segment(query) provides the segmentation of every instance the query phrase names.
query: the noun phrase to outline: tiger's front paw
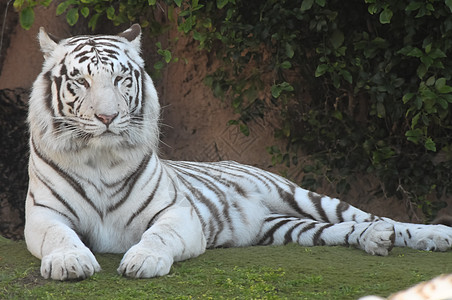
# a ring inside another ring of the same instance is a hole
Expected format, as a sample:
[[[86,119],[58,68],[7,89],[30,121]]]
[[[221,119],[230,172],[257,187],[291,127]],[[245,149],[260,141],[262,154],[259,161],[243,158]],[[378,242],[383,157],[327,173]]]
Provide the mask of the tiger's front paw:
[[[41,274],[45,279],[64,280],[84,279],[91,276],[96,272],[100,271],[101,268],[91,251],[87,248],[85,249],[65,249],[53,252],[50,254],[43,257],[41,263]]]
[[[428,225],[422,228],[412,231],[412,235],[411,239],[413,244],[412,247],[419,250],[436,251],[445,251],[449,250],[452,246],[452,228],[447,226],[441,225]]]
[[[153,251],[137,245],[135,245],[127,251],[122,260],[118,269],[118,273],[128,277],[139,278],[148,278],[165,275],[169,273],[171,266],[173,262],[173,258],[165,253]]]
[[[364,250],[368,253],[374,255],[386,256],[393,247],[394,245],[394,226],[388,222],[382,221],[377,221],[368,227],[366,231],[362,233],[361,241],[361,245]]]

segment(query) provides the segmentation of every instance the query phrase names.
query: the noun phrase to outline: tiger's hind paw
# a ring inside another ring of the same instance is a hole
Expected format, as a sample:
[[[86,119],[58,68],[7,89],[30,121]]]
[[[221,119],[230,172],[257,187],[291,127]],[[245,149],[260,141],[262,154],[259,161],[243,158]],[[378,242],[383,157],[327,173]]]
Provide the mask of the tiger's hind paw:
[[[363,233],[361,239],[360,243],[362,248],[368,253],[374,255],[386,256],[393,247],[395,237],[393,224],[383,221],[377,221],[369,226]]]
[[[441,225],[427,225],[421,229],[415,230],[412,234],[412,238],[413,243],[412,247],[419,250],[434,251],[445,251],[449,250],[452,246],[452,228],[447,226]]]

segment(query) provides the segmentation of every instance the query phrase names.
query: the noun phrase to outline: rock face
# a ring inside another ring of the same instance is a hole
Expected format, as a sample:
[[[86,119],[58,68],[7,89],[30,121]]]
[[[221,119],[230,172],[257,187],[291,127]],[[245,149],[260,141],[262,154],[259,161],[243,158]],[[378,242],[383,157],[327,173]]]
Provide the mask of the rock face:
[[[26,116],[28,93],[25,89],[18,89],[12,90],[0,90],[0,171],[0,233],[5,236],[16,239],[22,237],[23,233],[24,217],[24,200],[26,195],[28,179],[27,165],[28,149],[28,135],[25,121]]]
[[[210,89],[203,84],[204,77],[218,63],[206,53],[200,52],[193,40],[187,37],[180,37],[173,55],[186,59],[189,63],[175,63],[169,64],[162,76],[155,81],[159,93],[162,110],[161,156],[168,159],[204,161],[233,160],[277,172],[271,165],[271,158],[265,151],[266,146],[277,145],[282,143],[274,139],[272,128],[275,122],[271,117],[250,124],[250,134],[247,138],[234,126],[226,126],[227,121],[236,118],[227,105],[214,97]],[[87,30],[86,21],[81,18],[76,26],[70,27],[66,22],[64,16],[55,17],[55,1],[49,9],[37,8],[35,23],[29,31],[23,30],[18,23],[17,13],[9,6],[5,24],[3,42],[0,54],[0,124],[1,128],[0,163],[0,234],[9,238],[21,238],[23,234],[24,214],[24,204],[28,180],[27,173],[28,147],[25,121],[29,89],[40,70],[43,61],[36,37],[40,26],[44,26],[46,30],[56,36],[63,38],[79,34],[93,34]],[[378,183],[369,176],[363,176],[353,185],[351,190],[344,200],[374,214],[393,218],[403,221],[419,221],[411,216],[416,210],[395,199],[389,199],[377,195]],[[159,58],[155,45],[156,39],[144,34],[143,55],[148,66],[152,66]],[[114,34],[127,28],[129,26],[113,27],[107,22],[100,22],[96,32]],[[158,38],[163,47],[179,33],[171,31]],[[324,186],[319,192],[338,197],[333,186]],[[302,174],[295,170],[289,170],[292,179],[300,180]],[[1,6],[0,13],[3,17],[5,7]],[[162,11],[162,23],[166,19]]]

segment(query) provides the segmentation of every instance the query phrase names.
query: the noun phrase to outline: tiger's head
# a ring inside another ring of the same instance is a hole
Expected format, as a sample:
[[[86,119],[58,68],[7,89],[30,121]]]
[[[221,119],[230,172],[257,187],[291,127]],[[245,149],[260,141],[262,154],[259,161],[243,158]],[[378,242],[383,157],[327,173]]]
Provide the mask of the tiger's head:
[[[144,62],[140,55],[140,45],[141,29],[139,25],[135,25],[116,36],[107,35],[85,36],[78,36],[58,41],[51,38],[41,27],[38,38],[45,59],[42,71],[34,83],[29,106],[29,122],[32,141],[52,154],[76,152],[86,150],[118,150],[142,148],[146,151],[155,151],[158,143],[158,130],[159,106],[157,94],[151,78],[144,70]]]

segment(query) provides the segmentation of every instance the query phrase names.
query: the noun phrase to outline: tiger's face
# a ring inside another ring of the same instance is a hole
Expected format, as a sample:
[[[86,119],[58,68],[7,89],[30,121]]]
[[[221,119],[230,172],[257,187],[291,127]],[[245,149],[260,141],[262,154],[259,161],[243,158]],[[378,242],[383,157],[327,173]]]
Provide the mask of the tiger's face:
[[[114,146],[135,145],[143,140],[150,122],[156,122],[158,117],[158,102],[155,90],[151,80],[144,70],[144,63],[139,54],[141,29],[133,27],[118,36],[80,36],[63,40],[57,43],[41,30],[39,36],[41,47],[44,53],[45,61],[41,75],[34,84],[42,89],[37,89],[45,98],[38,110],[45,110],[49,121],[41,127],[41,136],[51,135],[53,139],[70,144],[70,148],[78,148],[91,145]],[[33,121],[33,94],[31,98],[29,120]],[[150,81],[151,88],[145,86],[146,81]],[[41,113],[35,112],[39,118],[44,119]]]

